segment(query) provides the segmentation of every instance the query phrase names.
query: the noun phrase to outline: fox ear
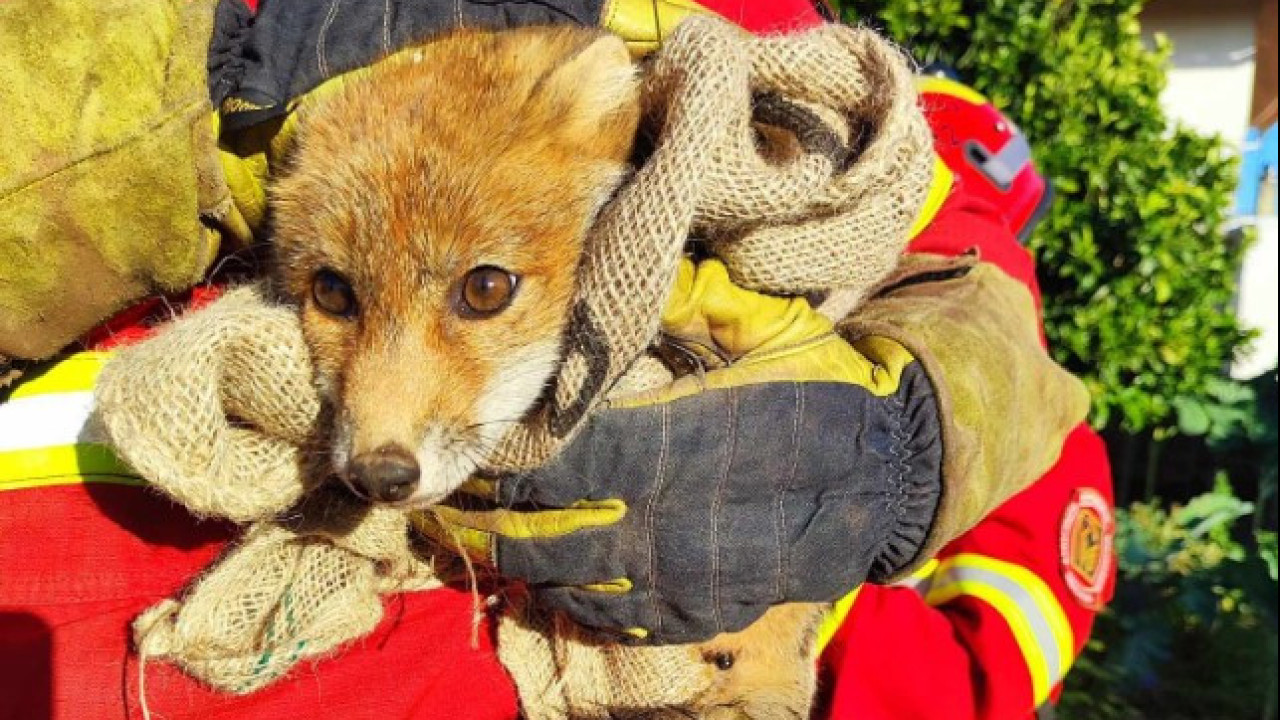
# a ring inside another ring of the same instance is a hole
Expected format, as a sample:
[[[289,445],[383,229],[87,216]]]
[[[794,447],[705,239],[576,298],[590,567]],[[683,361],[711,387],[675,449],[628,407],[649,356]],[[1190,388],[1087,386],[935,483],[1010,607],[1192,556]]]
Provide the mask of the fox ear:
[[[615,114],[621,114],[624,118],[633,115],[638,107],[637,99],[639,91],[636,68],[624,41],[620,37],[610,34],[601,37],[568,59],[553,71],[547,82],[547,88],[556,100],[565,102],[569,109],[567,120],[584,129],[606,122]]]

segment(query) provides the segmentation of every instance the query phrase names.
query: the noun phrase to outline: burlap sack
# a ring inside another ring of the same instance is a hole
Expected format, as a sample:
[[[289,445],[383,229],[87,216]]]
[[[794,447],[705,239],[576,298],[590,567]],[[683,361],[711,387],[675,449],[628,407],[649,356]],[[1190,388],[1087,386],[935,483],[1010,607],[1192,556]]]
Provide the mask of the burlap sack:
[[[504,616],[499,626],[498,657],[509,670],[519,690],[523,715],[530,720],[538,720],[571,717],[608,718],[612,712],[624,716],[627,709],[646,709],[660,717],[660,708],[683,709],[710,684],[715,667],[704,661],[693,646],[630,647],[606,642],[583,631],[562,616],[541,615],[521,607]]]
[[[553,397],[509,437],[489,463],[489,470],[518,470],[544,462],[609,392],[643,387],[667,377],[650,354],[677,263],[690,237],[705,240],[743,286],[787,294],[842,288],[844,296],[858,298],[893,267],[926,191],[931,169],[930,135],[917,109],[907,60],[870,31],[833,26],[790,37],[752,39],[720,20],[698,18],[683,23],[647,68],[642,94],[656,137],[653,153],[598,219],[579,270],[580,288]],[[98,393],[100,418],[121,455],[161,490],[199,513],[255,522],[241,544],[191,587],[180,601],[166,601],[139,617],[134,634],[145,655],[170,659],[207,683],[234,692],[249,692],[279,676],[300,659],[326,653],[372,629],[379,617],[378,593],[431,584],[431,567],[411,549],[403,513],[362,509],[317,489],[322,472],[313,471],[315,433],[325,425],[296,316],[250,288],[237,291],[146,343],[121,352],[104,371]],[[727,638],[684,648],[631,648],[589,639],[562,619],[539,619],[518,609],[500,626],[502,652],[531,718],[649,711],[658,706],[740,708],[735,685],[709,671],[706,653]],[[737,640],[755,647],[783,647],[788,675],[740,668],[741,687],[769,686],[769,677],[784,677],[787,689],[751,717],[801,717],[812,690],[812,606],[783,606]],[[795,148],[770,147],[775,134],[759,129],[760,114],[794,140]]]
[[[523,717],[529,720],[643,718],[650,720],[693,718],[708,720],[803,720],[808,718],[816,681],[817,649],[813,639],[826,607],[812,604],[793,604],[773,607],[761,619],[740,633],[727,633],[698,645],[635,647],[605,641],[582,630],[562,616],[549,616],[519,604],[507,611],[499,622],[498,655],[518,687]]]
[[[320,537],[263,522],[248,528],[240,544],[180,600],[165,600],[144,612],[134,623],[134,637],[143,664],[154,659],[167,659],[217,689],[238,694],[256,691],[280,677],[300,661],[325,656],[338,647],[373,630],[383,617],[381,593],[438,587],[428,563],[409,561],[409,551],[387,548],[400,564],[393,566]],[[394,529],[407,540],[401,512],[375,511],[361,529],[365,535],[382,535],[384,542],[395,536]]]
[[[362,504],[343,489],[322,485],[327,471],[323,453],[316,455],[322,408],[295,310],[270,302],[263,287],[237,288],[205,309],[175,322],[151,340],[121,350],[102,371],[97,388],[97,419],[121,458],[162,491],[198,514],[254,523],[233,550],[188,589],[181,601],[167,600],[145,612],[134,624],[135,641],[143,660],[169,659],[214,688],[237,693],[251,692],[277,679],[300,660],[322,656],[372,630],[382,618],[381,593],[438,586],[429,561],[411,548],[406,512]]]

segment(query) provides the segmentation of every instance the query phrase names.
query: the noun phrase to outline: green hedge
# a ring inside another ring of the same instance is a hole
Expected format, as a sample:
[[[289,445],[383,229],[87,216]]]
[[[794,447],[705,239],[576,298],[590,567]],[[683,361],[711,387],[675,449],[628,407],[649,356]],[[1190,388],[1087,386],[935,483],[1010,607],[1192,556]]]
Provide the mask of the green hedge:
[[[1154,53],[1142,44],[1137,17],[1142,0],[851,0],[842,4],[846,19],[881,27],[924,63],[943,60],[1010,115],[1030,138],[1040,168],[1051,178],[1057,194],[1056,206],[1031,240],[1045,294],[1047,331],[1057,359],[1085,378],[1095,397],[1094,425],[1165,432],[1175,427],[1177,406],[1214,405],[1214,382],[1245,337],[1230,309],[1242,248],[1222,232],[1237,174],[1220,141],[1171,125],[1158,103],[1170,47],[1162,40]]]

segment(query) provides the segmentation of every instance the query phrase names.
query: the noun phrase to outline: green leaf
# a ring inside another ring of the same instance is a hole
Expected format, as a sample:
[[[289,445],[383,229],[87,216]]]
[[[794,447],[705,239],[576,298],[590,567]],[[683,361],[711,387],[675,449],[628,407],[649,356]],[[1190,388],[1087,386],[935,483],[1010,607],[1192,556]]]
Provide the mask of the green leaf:
[[[1212,535],[1219,542],[1233,550],[1235,546],[1226,533],[1230,526],[1240,518],[1251,514],[1254,510],[1254,505],[1235,496],[1234,491],[1226,474],[1219,471],[1215,478],[1215,486],[1212,491],[1196,497],[1172,514],[1173,520],[1179,525],[1187,529],[1188,537],[1199,538]]]
[[[1279,579],[1278,572],[1279,564],[1277,554],[1277,533],[1273,531],[1256,531],[1255,537],[1257,543],[1259,556],[1266,564],[1270,578],[1274,583]]]
[[[1176,411],[1178,428],[1183,434],[1195,436],[1207,434],[1211,426],[1210,417],[1204,404],[1196,399],[1183,396],[1175,398],[1172,403]]]

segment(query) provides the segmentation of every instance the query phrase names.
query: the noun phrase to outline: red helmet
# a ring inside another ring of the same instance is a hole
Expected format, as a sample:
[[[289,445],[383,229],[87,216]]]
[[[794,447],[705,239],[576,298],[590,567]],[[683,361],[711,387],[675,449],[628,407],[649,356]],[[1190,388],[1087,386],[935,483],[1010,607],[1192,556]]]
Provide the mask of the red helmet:
[[[934,135],[936,152],[969,191],[992,203],[1002,214],[1019,239],[1025,239],[1052,203],[1052,191],[1033,163],[1029,144],[1021,131],[986,98],[968,86],[942,75],[923,75],[918,80],[922,106]]]

